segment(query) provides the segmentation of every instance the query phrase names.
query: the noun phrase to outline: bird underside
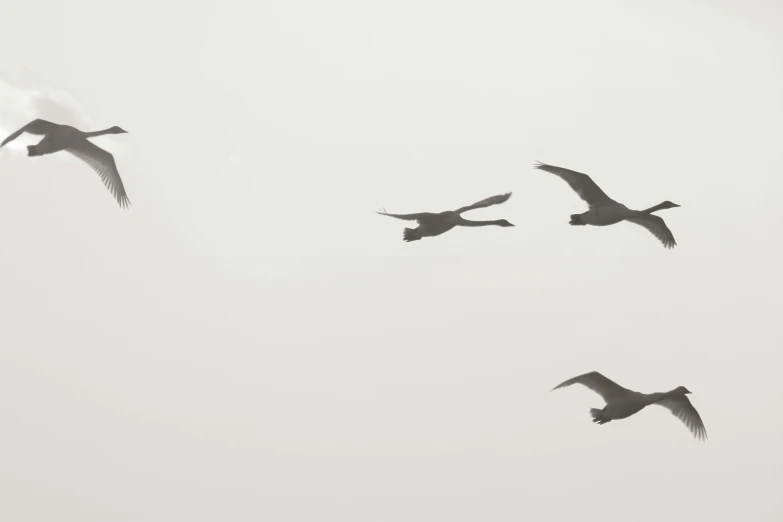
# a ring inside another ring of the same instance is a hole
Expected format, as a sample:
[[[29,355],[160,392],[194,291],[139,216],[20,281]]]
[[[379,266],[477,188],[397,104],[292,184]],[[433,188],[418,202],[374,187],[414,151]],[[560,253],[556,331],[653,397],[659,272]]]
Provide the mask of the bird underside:
[[[432,237],[440,235],[450,230],[456,226],[455,224],[443,221],[428,222],[420,222],[420,226],[414,229],[410,228],[405,228],[404,231],[403,240],[407,242],[419,240],[425,237]]]

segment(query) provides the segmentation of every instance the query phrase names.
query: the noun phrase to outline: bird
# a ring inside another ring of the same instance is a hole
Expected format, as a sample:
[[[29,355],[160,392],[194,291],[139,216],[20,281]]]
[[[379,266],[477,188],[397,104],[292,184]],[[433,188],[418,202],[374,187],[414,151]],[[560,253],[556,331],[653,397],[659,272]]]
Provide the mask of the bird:
[[[456,210],[437,213],[392,214],[383,209],[376,213],[404,220],[415,220],[420,225],[416,228],[404,228],[403,240],[407,242],[416,241],[426,237],[438,236],[450,230],[456,226],[477,227],[493,225],[503,227],[516,226],[504,219],[488,221],[474,221],[463,218],[461,214],[470,210],[486,207],[503,203],[509,199],[512,193],[508,193],[490,197],[468,206],[462,207]]]
[[[677,244],[673,235],[662,218],[652,214],[659,210],[674,208],[681,206],[668,200],[644,210],[633,210],[607,196],[604,192],[588,175],[567,169],[538,162],[534,167],[556,175],[568,183],[571,188],[588,204],[589,210],[582,214],[574,214],[570,216],[570,225],[581,226],[587,225],[600,226],[606,226],[625,221],[644,227],[650,232],[668,249],[673,248]]]
[[[623,387],[596,371],[592,371],[564,381],[551,390],[567,387],[573,384],[581,384],[600,395],[607,404],[603,409],[591,408],[590,412],[594,423],[603,424],[616,420],[627,418],[637,413],[647,406],[656,405],[664,407],[685,424],[696,439],[703,440],[708,439],[706,429],[699,414],[685,394],[691,393],[686,387],[680,386],[668,392],[646,394],[630,390]]]
[[[115,126],[102,130],[91,132],[85,132],[71,126],[54,123],[43,119],[35,119],[10,135],[0,144],[0,148],[12,141],[25,132],[30,134],[44,136],[38,144],[27,147],[29,156],[40,156],[65,150],[86,163],[99,174],[104,184],[116,199],[121,208],[127,208],[130,204],[112,154],[90,142],[88,138],[109,134],[117,134],[128,133],[124,129]]]

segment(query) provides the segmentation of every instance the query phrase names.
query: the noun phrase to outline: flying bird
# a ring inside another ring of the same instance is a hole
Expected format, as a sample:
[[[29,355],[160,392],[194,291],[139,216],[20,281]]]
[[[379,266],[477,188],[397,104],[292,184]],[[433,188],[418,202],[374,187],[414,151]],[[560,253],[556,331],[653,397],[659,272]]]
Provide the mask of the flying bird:
[[[418,222],[419,226],[413,229],[409,228],[404,229],[403,239],[407,242],[419,240],[424,237],[431,237],[440,235],[450,230],[456,226],[477,227],[493,225],[503,227],[513,227],[513,224],[504,219],[488,221],[474,221],[463,218],[461,214],[470,210],[486,207],[503,203],[511,197],[511,193],[490,197],[468,206],[462,207],[456,210],[437,213],[391,214],[383,210],[378,212],[379,214],[405,220],[414,220]]]
[[[695,437],[700,440],[706,440],[707,434],[705,427],[699,414],[685,395],[692,393],[684,387],[680,386],[668,392],[645,394],[627,389],[619,385],[598,372],[593,371],[565,381],[552,389],[554,390],[576,384],[581,384],[600,395],[607,404],[603,409],[591,408],[590,413],[595,423],[602,424],[612,421],[626,418],[637,413],[647,406],[656,405],[664,407],[684,423]]]
[[[65,150],[86,163],[99,174],[104,184],[118,202],[121,208],[127,208],[130,204],[112,154],[89,142],[88,138],[109,134],[119,134],[128,132],[117,126],[102,130],[91,132],[85,132],[71,126],[58,124],[41,119],[35,119],[9,136],[2,142],[1,147],[12,141],[25,132],[34,135],[45,136],[37,145],[28,146],[28,156],[40,156]]]
[[[607,196],[603,191],[588,175],[563,168],[539,163],[533,167],[556,175],[565,181],[589,206],[589,210],[582,214],[571,215],[569,224],[579,226],[586,225],[605,226],[627,221],[643,227],[653,234],[667,248],[672,248],[677,244],[673,235],[661,217],[651,214],[657,211],[681,206],[668,200],[642,211],[633,210]]]

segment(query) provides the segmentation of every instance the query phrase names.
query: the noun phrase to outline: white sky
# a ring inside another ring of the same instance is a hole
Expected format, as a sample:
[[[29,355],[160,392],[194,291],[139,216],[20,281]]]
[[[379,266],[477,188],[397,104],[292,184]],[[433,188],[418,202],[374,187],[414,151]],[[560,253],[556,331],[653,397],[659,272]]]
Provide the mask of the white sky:
[[[4,136],[36,116],[95,130],[118,124],[130,133],[95,140],[114,153],[133,207],[123,212],[90,169],[70,156],[25,157],[32,136],[0,151],[1,282],[0,287],[0,519],[18,522],[311,521],[772,521],[783,517],[781,347],[781,195],[783,96],[781,3],[757,1],[452,1],[123,2],[47,0],[4,4],[0,25],[0,130]],[[563,379],[595,369],[628,387],[649,393],[686,385],[711,437],[703,444],[663,408],[650,408],[627,420],[594,426],[587,411],[604,403],[581,386],[546,394]],[[636,209],[671,200],[683,207],[661,212],[680,244],[671,252],[637,226],[570,227],[568,216],[587,209],[563,182],[531,166],[537,160],[589,173],[609,195]],[[373,214],[380,206],[399,213],[448,210],[511,190],[508,203],[469,214],[473,219],[509,219],[517,228],[462,229],[407,245],[402,239],[403,222]]]

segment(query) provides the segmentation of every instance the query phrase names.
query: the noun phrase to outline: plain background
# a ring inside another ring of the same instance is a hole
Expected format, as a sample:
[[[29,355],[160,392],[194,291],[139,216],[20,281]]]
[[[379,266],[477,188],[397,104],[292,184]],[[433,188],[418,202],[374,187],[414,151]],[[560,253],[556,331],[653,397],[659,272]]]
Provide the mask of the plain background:
[[[4,136],[38,116],[94,130],[120,124],[129,134],[95,139],[115,156],[133,207],[123,212],[88,167],[67,154],[28,158],[23,147],[38,140],[29,135],[0,150],[0,416],[0,520],[27,522],[532,520],[537,521],[773,521],[783,516],[780,357],[783,71],[782,4],[763,1],[449,1],[125,2],[6,2],[0,22],[0,130]],[[582,386],[546,393],[565,379],[593,369],[639,392],[665,391],[685,384],[708,429],[709,442],[699,442],[665,409],[652,407],[627,420],[596,427],[587,413],[603,401]],[[536,160],[589,173],[611,197],[639,210],[669,199],[683,206],[662,213],[680,245],[669,251],[640,226],[569,227],[568,216],[586,207],[561,179],[531,167]],[[508,203],[469,214],[472,219],[509,219],[517,228],[460,229],[412,244],[402,242],[404,222],[373,214],[380,206],[397,213],[450,210],[510,190]]]

